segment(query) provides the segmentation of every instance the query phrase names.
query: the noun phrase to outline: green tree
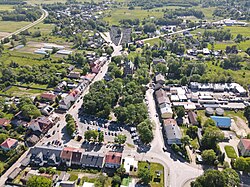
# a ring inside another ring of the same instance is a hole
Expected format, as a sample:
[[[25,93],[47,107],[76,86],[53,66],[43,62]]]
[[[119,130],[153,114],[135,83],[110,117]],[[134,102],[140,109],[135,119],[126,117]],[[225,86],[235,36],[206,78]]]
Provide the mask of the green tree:
[[[209,126],[204,129],[204,133],[202,138],[201,143],[203,149],[211,149],[215,150],[217,149],[216,147],[218,142],[222,141],[224,138],[224,133],[217,127],[213,126]]]
[[[223,170],[222,173],[224,174],[225,178],[225,182],[227,187],[234,187],[239,186],[240,182],[240,178],[237,172],[234,170],[230,168],[227,168]]]
[[[126,142],[126,138],[128,137],[124,136],[126,135],[120,134],[116,137],[115,137],[114,141],[116,142],[114,143],[123,144]]]
[[[89,131],[85,131],[84,136],[84,137],[87,141],[94,140],[95,141],[97,139],[98,135],[98,131],[94,130],[87,130]]]
[[[121,184],[121,177],[117,175],[114,175],[112,179],[112,183],[114,186],[117,185]]]
[[[48,178],[39,176],[33,176],[29,178],[27,182],[27,185],[25,186],[30,187],[51,187],[52,185],[52,180]]]
[[[147,168],[140,168],[138,172],[138,176],[144,184],[147,184],[151,181],[152,177],[149,169]]]
[[[226,186],[226,182],[225,177],[222,172],[221,172],[217,170],[213,170],[209,169],[210,170],[205,171],[203,175],[199,176],[196,180],[191,183],[191,187],[224,187]]]
[[[187,135],[186,135],[182,137],[181,140],[182,144],[185,146],[190,144],[190,140],[191,140],[189,136]]]
[[[179,117],[177,118],[181,118],[184,117],[185,113],[185,111],[184,107],[177,107],[176,110],[176,115]]]
[[[8,137],[8,135],[3,133],[0,133],[0,144],[4,142]]]
[[[248,164],[245,158],[241,157],[238,158],[237,157],[234,163],[234,168],[237,170],[241,171],[245,171],[248,165]]]
[[[205,163],[211,165],[213,165],[215,160],[216,160],[216,152],[215,154],[214,150],[210,149],[208,150],[204,150],[202,153],[202,158],[204,162]]]
[[[189,135],[189,137],[193,139],[197,137],[198,127],[196,126],[189,126],[186,132],[187,135]]]
[[[151,122],[148,120],[145,121],[141,123],[137,126],[137,130],[138,130],[141,141],[146,144],[150,143],[153,139],[153,135]]]
[[[100,143],[104,141],[104,133],[102,131],[98,133],[98,142]]]
[[[210,118],[209,118],[205,121],[204,126],[205,127],[212,126],[216,126],[216,125],[215,121]]]

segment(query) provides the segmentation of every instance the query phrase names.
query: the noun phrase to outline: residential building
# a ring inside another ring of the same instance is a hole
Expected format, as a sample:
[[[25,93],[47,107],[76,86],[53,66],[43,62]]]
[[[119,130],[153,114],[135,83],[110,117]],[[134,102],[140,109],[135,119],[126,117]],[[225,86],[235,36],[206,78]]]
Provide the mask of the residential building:
[[[70,108],[71,104],[71,98],[68,94],[66,97],[62,98],[62,99],[59,103],[59,109],[66,110],[68,110]]]
[[[73,152],[77,149],[76,148],[66,147],[64,147],[60,155],[61,161],[63,163],[65,163],[69,168],[71,165],[72,156]]]
[[[188,117],[190,124],[197,126],[199,125],[198,121],[197,120],[197,114],[196,113],[192,111],[188,111]]]
[[[0,145],[1,149],[5,150],[3,151],[8,151],[13,149],[17,147],[18,143],[18,141],[16,139],[8,138]]]
[[[54,125],[53,121],[48,118],[50,117],[41,116],[43,117],[39,117],[35,119],[32,119],[28,125],[28,128],[34,131],[39,131],[41,133],[45,133]]]
[[[60,156],[62,149],[63,148],[55,147],[41,146],[37,146],[32,148],[31,147],[28,158],[30,158],[30,163],[38,166],[42,166],[46,165],[53,166],[58,166],[60,163]]]
[[[132,61],[126,61],[124,64],[124,76],[131,75],[134,73],[134,63],[133,65]]]
[[[161,118],[165,119],[169,119],[173,117],[173,112],[171,106],[169,104],[165,104],[163,105],[159,105],[161,106],[160,109],[161,114]]]
[[[241,139],[237,147],[238,147],[239,152],[241,156],[246,156],[246,157],[250,156],[250,139]]]
[[[227,117],[215,116],[211,116],[211,119],[215,121],[217,127],[225,129],[229,129],[231,126],[231,118]]]
[[[82,167],[86,168],[84,167],[87,167],[100,169],[104,166],[103,165],[104,156],[98,155],[87,154],[83,154],[81,160]]]
[[[154,66],[155,65],[159,63],[166,63],[165,59],[159,58],[154,58],[153,61]]]
[[[47,101],[50,102],[55,102],[55,100],[57,96],[55,94],[48,92],[41,94],[40,98],[42,99],[40,100],[47,102]]]
[[[81,78],[80,77],[80,72],[75,72],[71,71],[68,76],[68,78],[77,79]]]
[[[156,75],[155,78],[156,83],[158,83],[162,85],[165,83],[165,77],[161,74],[160,73]]]
[[[56,186],[57,187],[76,187],[76,182],[74,181],[61,181],[57,183]]]
[[[116,169],[120,167],[121,165],[122,157],[122,153],[117,152],[113,152],[111,151],[107,153],[105,157],[105,167],[108,168],[112,168]]]
[[[10,123],[10,120],[4,118],[0,118],[0,127],[5,129]]]
[[[65,81],[63,81],[57,85],[54,90],[54,91],[59,92],[60,92],[67,86],[67,82]]]
[[[51,115],[54,110],[54,108],[52,106],[48,105],[47,105],[40,110],[42,114],[47,116]]]
[[[77,100],[81,93],[79,89],[75,89],[71,91],[70,91],[68,96],[71,102],[75,102]]]
[[[176,120],[172,119],[165,119],[167,120],[163,120],[163,123],[165,134],[167,138],[167,143],[170,145],[175,144],[173,143],[177,144],[181,144],[181,140],[182,136],[181,131],[178,125],[177,124]]]
[[[71,164],[74,165],[81,165],[82,151],[78,149],[77,149],[73,151],[72,155]]]
[[[123,160],[123,167],[124,167],[127,174],[131,173],[129,172],[132,171],[137,171],[138,167],[138,161],[137,161],[132,157],[125,157]]]

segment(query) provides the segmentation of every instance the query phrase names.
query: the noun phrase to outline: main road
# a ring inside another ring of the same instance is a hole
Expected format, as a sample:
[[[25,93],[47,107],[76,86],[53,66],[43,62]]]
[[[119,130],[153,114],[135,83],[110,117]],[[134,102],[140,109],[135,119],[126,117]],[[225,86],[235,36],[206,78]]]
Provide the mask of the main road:
[[[37,20],[19,29],[12,33],[11,33],[8,35],[0,39],[2,40],[6,38],[11,38],[13,34],[14,35],[17,35],[21,32],[26,30],[40,23],[49,15],[48,12],[41,7],[40,8],[42,12],[42,16]]]

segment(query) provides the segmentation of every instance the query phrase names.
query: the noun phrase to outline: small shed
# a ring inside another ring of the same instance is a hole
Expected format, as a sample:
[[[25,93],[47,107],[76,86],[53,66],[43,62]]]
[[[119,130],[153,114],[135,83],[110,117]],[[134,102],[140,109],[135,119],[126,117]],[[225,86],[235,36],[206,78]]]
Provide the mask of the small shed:
[[[215,112],[217,116],[223,116],[224,114],[224,110],[221,108],[216,108]]]

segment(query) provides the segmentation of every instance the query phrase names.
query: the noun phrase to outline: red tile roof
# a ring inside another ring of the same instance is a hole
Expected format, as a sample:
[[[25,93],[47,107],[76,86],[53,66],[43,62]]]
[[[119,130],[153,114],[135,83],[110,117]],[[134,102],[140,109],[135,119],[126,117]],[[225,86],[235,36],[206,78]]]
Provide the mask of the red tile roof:
[[[78,150],[76,148],[66,147],[62,150],[62,151],[60,156],[62,160],[63,159],[70,160],[72,156],[72,153],[76,150]]]
[[[41,99],[42,98],[50,100],[54,100],[56,97],[56,95],[52,93],[44,93],[41,95]]]
[[[5,127],[10,123],[10,120],[4,118],[0,118],[0,126]]]
[[[243,145],[246,150],[250,150],[250,139],[241,139],[241,141]]]
[[[120,164],[121,164],[122,157],[122,153],[114,152],[108,152],[105,157],[105,163]]]
[[[1,147],[3,147],[9,149],[18,142],[17,141],[16,139],[9,138],[5,140],[1,145]]]
[[[174,124],[172,125],[177,125],[177,123],[175,119],[166,119],[164,120],[163,121],[163,125],[165,126],[170,125]]]

